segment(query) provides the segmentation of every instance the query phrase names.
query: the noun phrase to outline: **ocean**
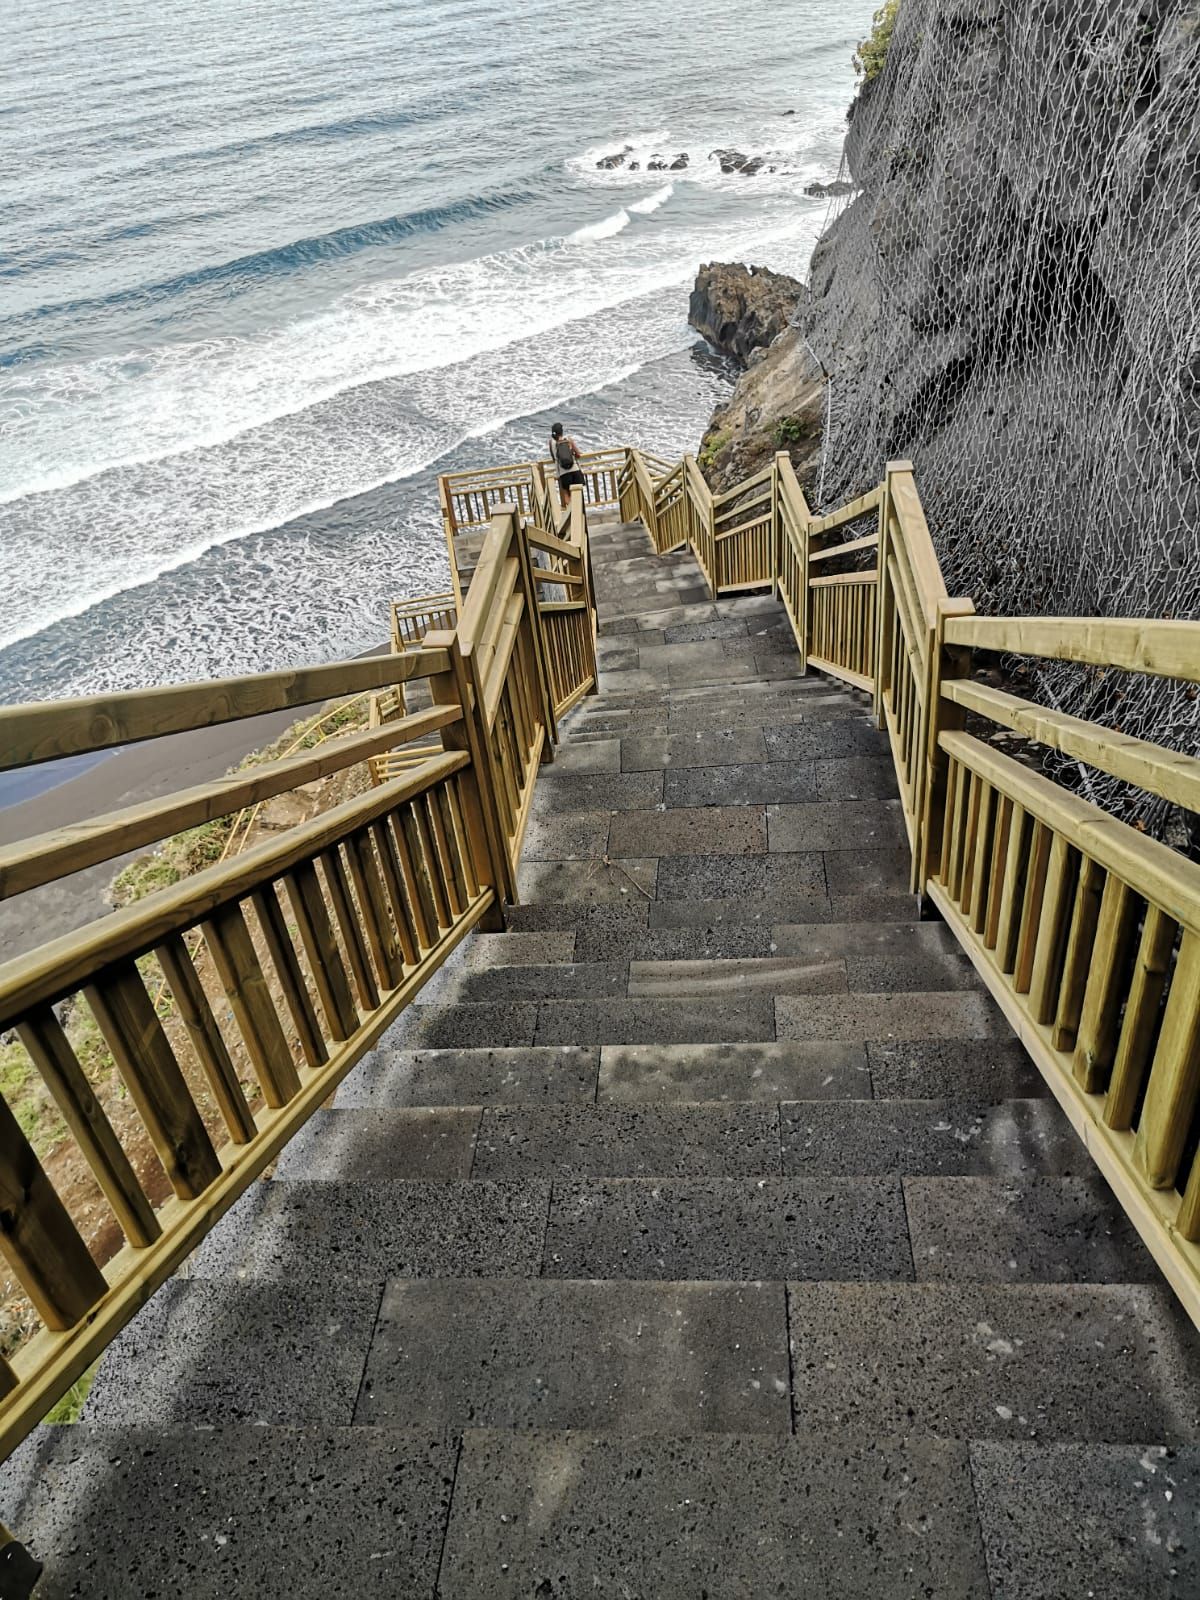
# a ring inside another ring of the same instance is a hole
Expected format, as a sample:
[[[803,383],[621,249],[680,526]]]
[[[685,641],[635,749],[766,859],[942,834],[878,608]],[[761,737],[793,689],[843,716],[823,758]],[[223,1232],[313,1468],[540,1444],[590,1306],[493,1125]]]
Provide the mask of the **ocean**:
[[[854,77],[850,58],[876,0],[828,0],[746,9],[706,0],[639,6],[440,0],[182,0],[168,8],[142,0],[9,0],[0,90],[0,702],[9,703],[282,667],[360,651],[385,637],[387,601],[443,587],[448,575],[434,487],[437,473],[537,454],[556,418],[587,448],[631,441],[671,456],[693,447],[732,373],[686,326],[687,296],[699,262],[744,259],[803,276],[829,203],[803,195],[806,183],[836,177]],[[723,146],[766,157],[774,172],[723,176],[710,152]],[[649,160],[684,155],[686,169],[650,173]],[[627,165],[608,171],[597,160],[629,145]]]

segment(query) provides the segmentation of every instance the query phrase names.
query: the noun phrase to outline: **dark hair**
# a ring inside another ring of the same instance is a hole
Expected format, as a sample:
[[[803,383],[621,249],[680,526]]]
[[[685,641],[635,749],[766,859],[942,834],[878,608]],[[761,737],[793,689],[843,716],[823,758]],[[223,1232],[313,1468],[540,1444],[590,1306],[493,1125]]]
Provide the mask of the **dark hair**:
[[[563,433],[563,425],[560,421],[553,424],[551,431],[551,436],[556,439],[560,438]]]

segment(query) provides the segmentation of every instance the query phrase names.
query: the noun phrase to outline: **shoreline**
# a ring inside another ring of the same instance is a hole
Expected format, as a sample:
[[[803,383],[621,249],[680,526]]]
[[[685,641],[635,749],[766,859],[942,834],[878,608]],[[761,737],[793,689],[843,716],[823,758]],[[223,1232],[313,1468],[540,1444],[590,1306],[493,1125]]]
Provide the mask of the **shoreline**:
[[[90,764],[50,787],[0,805],[0,846],[8,846],[41,833],[70,827],[97,816],[221,777],[250,753],[270,743],[293,724],[316,712],[325,701],[204,728],[64,760]],[[154,849],[150,845],[0,902],[0,961],[13,959],[52,939],[72,932],[112,911],[103,895],[125,863]],[[57,764],[50,762],[20,770],[32,777]],[[359,655],[386,653],[389,647],[382,644]]]

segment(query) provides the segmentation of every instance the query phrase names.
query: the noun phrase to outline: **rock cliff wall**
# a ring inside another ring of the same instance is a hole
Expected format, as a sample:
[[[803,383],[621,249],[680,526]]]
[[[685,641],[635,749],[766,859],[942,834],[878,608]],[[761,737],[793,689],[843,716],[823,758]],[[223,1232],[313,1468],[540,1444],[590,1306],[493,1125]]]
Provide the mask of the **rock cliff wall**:
[[[884,68],[852,106],[845,162],[855,190],[818,246],[788,357],[794,394],[816,373],[811,351],[831,376],[830,425],[824,445],[825,504],[835,504],[876,480],[887,458],[913,458],[950,592],[971,593],[982,611],[1200,617],[1200,0],[903,0]],[[1083,714],[1195,750],[1200,727],[1193,691],[1066,668],[1039,668],[1044,694]]]

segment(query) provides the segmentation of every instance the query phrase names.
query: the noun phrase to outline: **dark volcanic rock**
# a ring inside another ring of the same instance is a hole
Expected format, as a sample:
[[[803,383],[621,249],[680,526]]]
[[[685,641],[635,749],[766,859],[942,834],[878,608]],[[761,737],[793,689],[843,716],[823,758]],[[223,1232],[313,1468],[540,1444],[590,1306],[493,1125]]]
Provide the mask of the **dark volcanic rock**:
[[[816,197],[837,197],[849,195],[854,192],[854,185],[850,182],[838,179],[828,183],[815,182],[807,185],[804,191],[806,195]]]
[[[686,169],[689,165],[689,158],[687,153],[681,153],[671,164],[669,170],[681,170]]]
[[[739,173],[745,176],[752,176],[758,173],[764,165],[764,158],[760,156],[749,156],[734,149],[717,149],[710,153],[710,159],[717,159],[723,174]]]
[[[596,162],[597,169],[610,170],[623,166],[632,149],[633,145],[626,145],[623,150],[603,157]]]
[[[701,266],[689,303],[689,323],[712,344],[745,366],[753,350],[769,345],[786,328],[803,292],[803,286],[791,277],[751,266],[714,263]]]

